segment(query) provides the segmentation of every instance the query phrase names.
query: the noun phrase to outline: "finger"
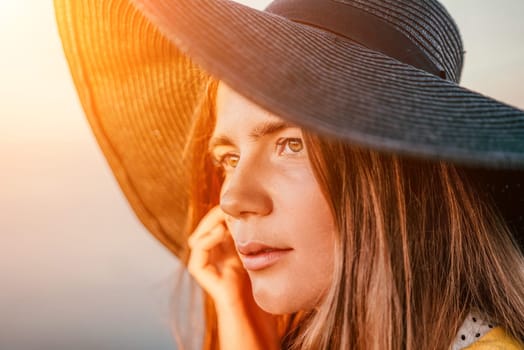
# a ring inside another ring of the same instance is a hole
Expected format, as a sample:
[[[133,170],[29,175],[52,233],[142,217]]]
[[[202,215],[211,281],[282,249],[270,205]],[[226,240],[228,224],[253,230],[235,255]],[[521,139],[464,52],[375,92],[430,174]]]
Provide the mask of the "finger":
[[[226,228],[223,235],[224,235],[223,239],[219,245],[219,249],[223,256],[237,256],[236,246],[235,245],[231,235],[227,229]]]
[[[221,224],[209,232],[209,235],[205,236],[198,240],[196,242],[192,250],[188,264],[188,270],[199,283],[206,289],[211,288],[214,284],[218,283],[219,274],[216,266],[210,262],[210,257],[213,249],[220,245],[224,238],[225,226],[224,228]]]
[[[202,235],[198,237],[193,240],[193,245],[192,250],[211,250],[214,248],[219,246],[226,238],[228,236],[228,232],[226,228],[223,224],[218,224],[209,231],[206,235]]]
[[[188,242],[189,246],[193,245],[194,240],[198,239],[202,236],[205,235],[216,226],[216,225],[225,221],[225,215],[219,206],[213,208],[202,218],[197,227],[189,237]]]
[[[228,230],[226,229],[224,233],[224,238],[223,243],[222,243],[225,249],[236,252],[236,248],[235,243],[232,236]]]
[[[191,275],[205,291],[212,295],[214,294],[213,290],[220,286],[220,279],[219,274],[217,268],[213,265],[208,265],[204,267],[196,269],[192,269],[188,264],[188,270]]]
[[[223,259],[223,263],[231,267],[233,267],[241,271],[245,271],[245,270],[236,250],[232,237],[228,233],[228,237],[220,244],[220,252]]]
[[[207,236],[203,236],[198,239],[195,239],[191,253],[190,259],[188,263],[188,268],[194,271],[199,271],[197,270],[202,269],[209,264],[210,251],[222,242],[224,238],[224,234],[225,228],[221,225],[211,230]]]
[[[197,252],[197,259],[206,259],[207,266],[212,265],[217,269],[212,271],[217,275],[221,275],[221,270],[224,265],[228,265],[232,267],[242,267],[242,264],[238,256],[233,239],[226,227],[221,224],[219,228],[218,225],[209,236],[202,237],[195,246],[194,251],[201,249],[207,250],[207,256],[203,257]],[[197,263],[201,264],[201,268],[206,268],[206,266],[202,266],[203,262],[197,262]]]

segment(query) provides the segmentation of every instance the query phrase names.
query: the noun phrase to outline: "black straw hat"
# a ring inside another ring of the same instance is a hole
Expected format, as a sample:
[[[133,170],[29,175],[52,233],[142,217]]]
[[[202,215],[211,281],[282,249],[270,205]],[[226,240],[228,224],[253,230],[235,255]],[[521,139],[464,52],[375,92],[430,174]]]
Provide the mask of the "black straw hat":
[[[524,112],[458,85],[463,59],[461,39],[455,24],[445,9],[435,0],[276,0],[263,12],[226,0],[55,0],[60,31],[73,76],[86,113],[99,142],[121,186],[138,215],[152,233],[179,257],[186,251],[185,232],[188,197],[188,168],[181,158],[199,102],[203,98],[208,74],[218,78],[243,95],[269,111],[305,128],[368,148],[486,168],[524,169]],[[522,174],[522,170],[514,170],[512,174]]]

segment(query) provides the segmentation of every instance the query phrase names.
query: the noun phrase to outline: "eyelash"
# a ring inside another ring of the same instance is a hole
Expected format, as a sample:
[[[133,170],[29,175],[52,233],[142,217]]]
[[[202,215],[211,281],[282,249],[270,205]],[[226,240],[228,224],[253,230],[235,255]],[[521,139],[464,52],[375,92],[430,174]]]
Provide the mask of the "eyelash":
[[[212,157],[213,164],[218,168],[223,169],[221,170],[226,170],[231,167],[235,169],[235,166],[231,166],[227,164],[227,160],[231,157],[236,157],[238,163],[238,155],[230,152],[226,152],[226,153]],[[301,150],[294,152],[296,151],[290,150],[291,154],[287,155],[292,157],[302,151],[304,147],[302,138],[282,138],[277,140],[276,144],[276,148],[279,149],[279,156],[283,153],[285,147],[289,145],[290,142],[294,142],[298,141],[301,145]]]

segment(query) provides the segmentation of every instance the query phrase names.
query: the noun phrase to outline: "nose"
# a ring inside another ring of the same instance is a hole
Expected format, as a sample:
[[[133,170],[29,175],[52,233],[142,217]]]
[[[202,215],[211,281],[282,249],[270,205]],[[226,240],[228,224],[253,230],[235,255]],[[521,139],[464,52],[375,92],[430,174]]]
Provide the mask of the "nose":
[[[225,213],[237,219],[252,215],[256,215],[265,216],[272,212],[273,208],[272,198],[265,187],[267,180],[262,171],[253,164],[243,163],[240,161],[232,174],[227,177],[222,187],[220,199],[220,206]]]

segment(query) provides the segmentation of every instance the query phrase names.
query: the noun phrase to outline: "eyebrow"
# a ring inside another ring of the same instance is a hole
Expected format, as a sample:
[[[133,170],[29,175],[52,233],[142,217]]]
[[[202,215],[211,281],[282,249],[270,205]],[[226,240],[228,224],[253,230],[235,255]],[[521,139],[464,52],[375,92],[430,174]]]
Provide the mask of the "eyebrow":
[[[279,120],[277,121],[266,121],[259,124],[252,129],[248,136],[252,141],[255,141],[261,138],[261,137],[276,133],[287,128],[295,127],[286,121]],[[219,135],[211,138],[208,148],[210,152],[215,148],[219,146],[232,146],[236,144],[228,136],[224,135]]]

